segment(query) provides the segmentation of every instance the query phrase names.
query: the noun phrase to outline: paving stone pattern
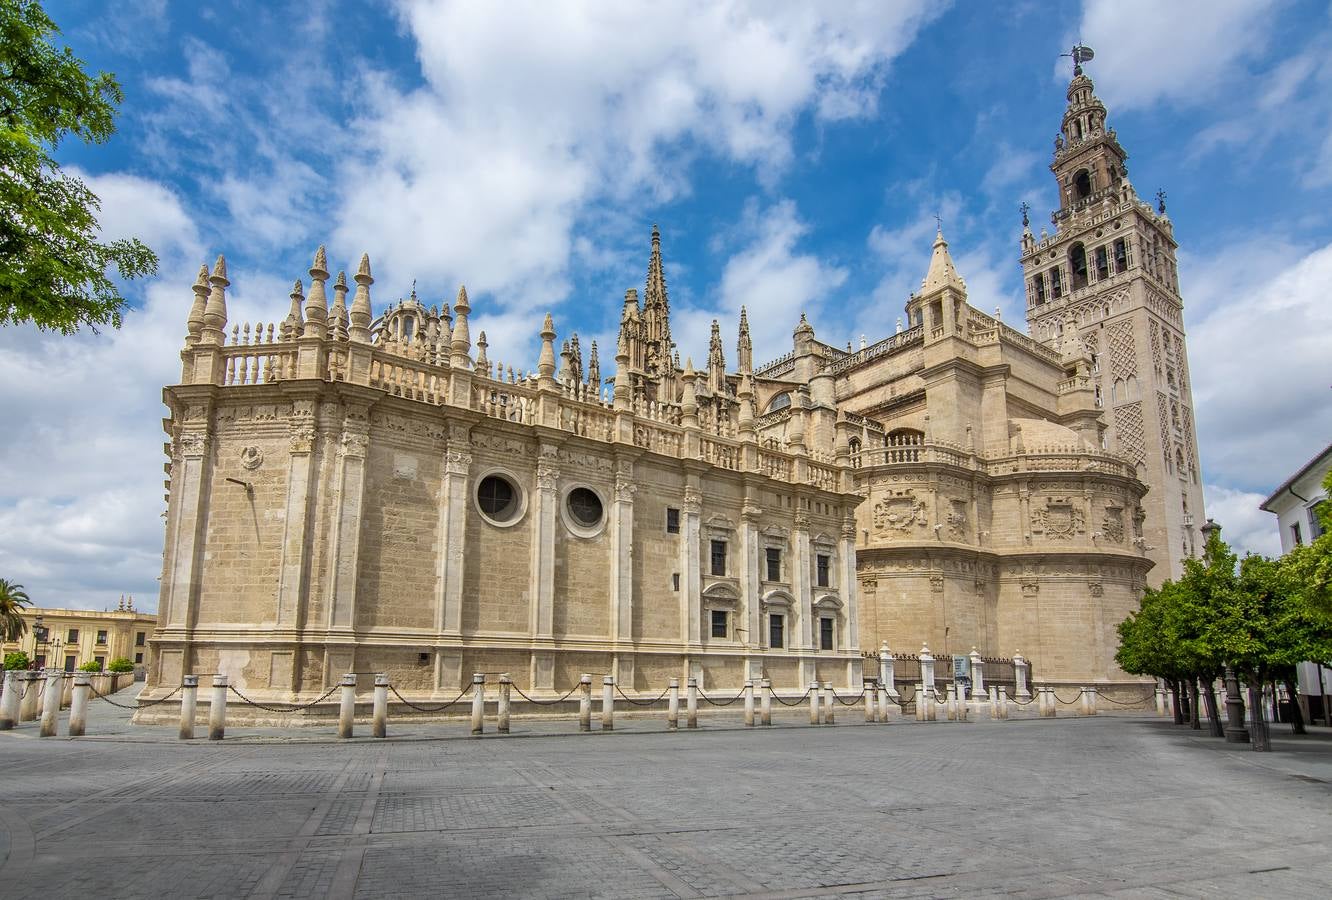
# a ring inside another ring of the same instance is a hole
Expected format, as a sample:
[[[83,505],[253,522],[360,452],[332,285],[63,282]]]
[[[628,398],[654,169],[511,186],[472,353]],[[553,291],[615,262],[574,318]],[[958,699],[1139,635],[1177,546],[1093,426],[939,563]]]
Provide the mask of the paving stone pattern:
[[[836,727],[810,727],[793,713],[771,728],[743,729],[735,715],[707,718],[699,732],[666,733],[659,718],[618,720],[616,733],[579,735],[574,722],[515,722],[513,736],[467,737],[465,724],[399,724],[388,741],[336,741],[316,730],[248,729],[221,743],[174,741],[174,729],[131,729],[107,709],[95,707],[87,739],[38,739],[34,722],[0,735],[0,894],[6,898],[227,897],[800,897],[1107,896],[1134,897],[1324,897],[1332,895],[1332,857],[1328,852],[1332,735],[1320,729],[1300,740],[1278,736],[1278,753],[1255,754],[1149,716],[865,726],[850,714]]]

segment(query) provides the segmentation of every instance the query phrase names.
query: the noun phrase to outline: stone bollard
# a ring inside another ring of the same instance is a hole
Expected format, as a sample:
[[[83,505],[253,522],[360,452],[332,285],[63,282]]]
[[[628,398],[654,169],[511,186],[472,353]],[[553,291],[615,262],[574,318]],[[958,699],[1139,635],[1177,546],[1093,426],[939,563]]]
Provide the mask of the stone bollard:
[[[1046,717],[1047,713],[1046,709],[1048,700],[1044,687],[1035,687],[1036,704],[1039,717]]]
[[[1001,718],[999,711],[999,694],[997,686],[991,685],[988,690],[989,696],[989,714],[991,720],[997,720]]]
[[[687,679],[687,701],[686,706],[687,728],[698,728],[697,707],[698,684],[696,678],[691,677]]]
[[[91,688],[90,684],[91,678],[85,673],[77,673],[71,680],[74,685],[72,691],[68,729],[68,736],[73,737],[84,736],[86,729],[87,713]]]
[[[613,730],[614,706],[614,676],[607,675],[603,677],[603,685],[601,711],[601,730],[606,731]]]
[[[1085,686],[1080,689],[1079,699],[1080,703],[1080,711],[1083,716],[1090,716],[1093,714],[1091,710],[1091,703],[1089,689]]]
[[[48,669],[44,691],[39,733],[39,737],[48,737],[57,735],[57,726],[63,677],[59,670]]]
[[[580,679],[579,722],[579,731],[584,732],[590,732],[591,728],[591,674],[581,674]]]
[[[1005,720],[1009,718],[1009,704],[1006,685],[998,687],[998,719]]]
[[[753,684],[752,680],[747,680],[744,685],[744,724],[747,728],[755,726],[755,716]]]
[[[209,715],[209,740],[223,740],[225,732],[226,707],[228,684],[228,677],[224,675],[214,675]]]
[[[895,686],[895,658],[891,652],[885,640],[879,653],[880,676],[879,683],[893,701],[899,701],[899,695]]]
[[[354,730],[355,697],[357,681],[356,675],[352,673],[346,673],[341,677],[340,684],[341,690],[338,723],[338,738],[347,739],[353,737]]]
[[[810,725],[818,725],[821,723],[820,708],[820,686],[818,682],[811,682],[809,687],[810,713]]]
[[[928,649],[928,646],[923,644],[919,656],[921,679],[926,688],[933,694],[935,683],[934,662],[934,658]]]
[[[373,698],[372,733],[375,738],[385,738],[387,733],[389,676],[385,673],[376,674]]]
[[[62,688],[59,705],[60,709],[72,708],[72,693],[74,680],[71,676],[63,679]]]
[[[181,701],[178,734],[178,740],[193,740],[197,705],[198,675],[184,675],[181,691]]]
[[[763,726],[769,726],[773,723],[771,722],[772,700],[772,692],[771,681],[767,678],[763,678],[760,683],[761,700],[760,707],[760,721]]]
[[[679,681],[678,677],[672,677],[669,682],[668,707],[668,714],[667,719],[668,725],[668,729],[673,731],[678,729],[679,708]]]
[[[497,731],[502,734],[508,734],[510,729],[511,677],[507,672],[499,676],[499,694],[497,720]]]
[[[1168,715],[1166,699],[1166,691],[1158,685],[1155,690],[1155,699],[1157,715],[1163,717]],[[0,727],[4,727],[1,722]]]
[[[40,714],[41,684],[42,674],[35,671],[25,671],[20,673],[20,681],[23,686],[23,692],[20,705],[20,713],[19,720],[23,722],[36,720]]]
[[[878,711],[878,721],[885,724],[889,722],[890,705],[890,698],[888,689],[885,684],[880,683],[878,687],[879,698]]]
[[[471,734],[477,736],[484,733],[485,675],[481,673],[474,673],[472,680],[473,688],[473,694],[471,714]]]
[[[1055,692],[1053,687],[1046,686],[1042,689],[1045,696],[1045,711],[1044,715],[1047,717],[1057,717],[1057,710]]]
[[[9,670],[4,673],[3,693],[0,697],[0,730],[10,730],[17,724],[19,716],[19,703],[20,699],[19,674],[18,670]]]
[[[1094,716],[1098,715],[1097,704],[1098,695],[1097,690],[1094,686],[1087,689],[1087,694],[1084,695],[1087,705],[1088,715]]]
[[[824,682],[823,687],[823,695],[824,717],[825,724],[832,725],[835,721],[835,716],[834,709],[836,702],[836,697],[832,682]]]
[[[974,645],[969,655],[969,661],[971,669],[972,698],[983,697],[986,693],[984,681],[984,661]]]
[[[875,699],[876,701],[877,690],[876,686],[872,681],[863,685],[862,689],[864,708],[864,720],[866,724],[873,724],[876,720]]]
[[[925,696],[922,684],[918,683],[915,686],[914,701],[915,717],[917,721],[925,721]]]
[[[1031,696],[1028,686],[1030,671],[1030,665],[1018,650],[1014,656],[1013,661],[1016,685],[1015,692],[1015,699],[1020,701],[1029,700]]]

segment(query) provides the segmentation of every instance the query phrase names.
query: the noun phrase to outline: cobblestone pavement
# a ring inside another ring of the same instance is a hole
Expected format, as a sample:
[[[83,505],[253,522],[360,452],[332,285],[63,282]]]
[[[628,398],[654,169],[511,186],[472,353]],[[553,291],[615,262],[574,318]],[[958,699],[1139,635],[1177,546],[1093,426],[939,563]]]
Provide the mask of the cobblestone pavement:
[[[865,726],[847,709],[834,727],[811,727],[794,710],[769,729],[743,729],[736,715],[705,719],[699,732],[666,733],[660,718],[618,719],[615,733],[578,735],[572,722],[514,724],[514,736],[467,737],[465,724],[401,724],[387,742],[360,737],[341,743],[316,730],[234,729],[225,742],[176,742],[173,728],[130,729],[117,709],[95,702],[87,739],[38,739],[34,722],[0,734],[0,895],[7,897],[671,897],[762,896],[952,897],[978,895],[1168,897],[1324,897],[1332,895],[1332,855],[1328,851],[1332,737],[1321,728],[1302,740],[1277,736],[1278,753],[1256,754],[1146,716]]]

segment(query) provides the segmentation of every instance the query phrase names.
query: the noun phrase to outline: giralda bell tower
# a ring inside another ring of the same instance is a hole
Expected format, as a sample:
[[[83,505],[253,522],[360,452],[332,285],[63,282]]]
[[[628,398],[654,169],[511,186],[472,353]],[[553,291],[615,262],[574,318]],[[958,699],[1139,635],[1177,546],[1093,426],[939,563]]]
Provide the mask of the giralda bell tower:
[[[1151,487],[1143,503],[1145,520],[1131,525],[1156,564],[1148,579],[1153,586],[1182,574],[1182,559],[1202,553],[1203,498],[1172,223],[1165,213],[1164,194],[1158,194],[1156,208],[1140,199],[1128,178],[1127,155],[1113,129],[1106,128],[1106,110],[1081,67],[1092,55],[1087,47],[1073,48],[1074,75],[1067,89],[1067,103],[1050,168],[1058,185],[1059,207],[1052,215],[1054,234],[1032,235],[1024,207],[1021,263],[1026,283],[1028,331],[1035,339],[1061,345],[1072,328],[1091,354],[1098,404],[1105,409],[1104,445],[1139,463],[1139,477]]]

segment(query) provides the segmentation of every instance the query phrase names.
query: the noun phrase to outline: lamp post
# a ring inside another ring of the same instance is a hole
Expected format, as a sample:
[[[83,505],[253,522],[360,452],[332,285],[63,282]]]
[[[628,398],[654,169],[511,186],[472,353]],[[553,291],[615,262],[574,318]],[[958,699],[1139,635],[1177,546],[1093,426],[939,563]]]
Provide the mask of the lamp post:
[[[1225,665],[1223,678],[1227,694],[1226,698],[1227,722],[1224,733],[1226,742],[1235,743],[1246,743],[1250,741],[1249,731],[1244,727],[1244,705],[1240,695],[1238,680],[1231,666]]]
[[[41,647],[40,653],[44,656],[46,651],[45,649],[49,633],[49,629],[44,624],[44,620],[43,616],[39,615],[34,619],[33,627],[34,645],[34,658],[39,654],[38,647]]]

